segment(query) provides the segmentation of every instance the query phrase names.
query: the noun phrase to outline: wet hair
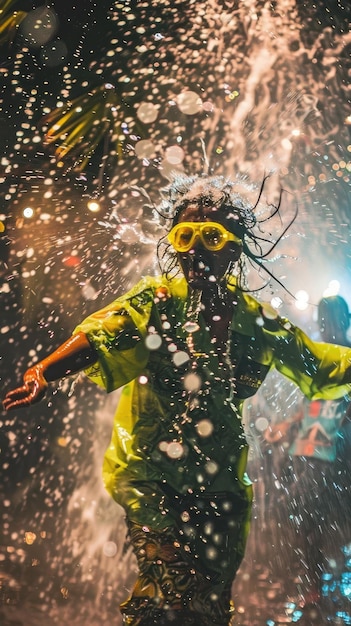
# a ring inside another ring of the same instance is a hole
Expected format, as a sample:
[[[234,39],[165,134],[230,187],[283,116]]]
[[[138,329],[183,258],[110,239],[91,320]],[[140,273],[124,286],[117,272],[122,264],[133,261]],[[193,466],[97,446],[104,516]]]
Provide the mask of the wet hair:
[[[256,214],[256,210],[260,202],[268,176],[265,176],[260,186],[255,204],[252,206],[238,189],[246,186],[247,190],[252,192],[252,188],[241,179],[232,180],[222,176],[195,175],[191,176],[176,174],[168,186],[161,190],[162,203],[156,209],[158,214],[167,224],[169,231],[178,223],[181,213],[190,205],[196,204],[200,208],[208,206],[216,208],[226,215],[226,224],[229,230],[242,240],[242,252],[239,258],[229,265],[227,273],[227,281],[233,276],[238,287],[245,291],[249,291],[246,279],[249,264],[264,271],[269,277],[262,287],[263,289],[271,277],[285,289],[285,287],[265,265],[270,255],[292,224],[296,217],[297,210],[287,226],[283,228],[278,237],[273,241],[263,233],[262,225],[279,213],[284,190],[281,189],[278,203],[265,205],[270,209],[270,216],[260,220]],[[169,278],[179,271],[177,255],[168,243],[165,235],[158,243],[157,253],[161,271]]]
[[[193,177],[188,180],[188,185],[185,180],[179,182],[185,183],[185,192],[174,202],[173,209],[172,228],[178,222],[180,214],[191,204],[197,204],[200,208],[213,207],[227,214],[228,228],[242,240],[247,232],[255,226],[257,220],[251,207],[235,189],[235,183],[220,177],[213,177],[199,178]],[[198,183],[202,183],[200,188],[200,192],[190,195],[191,190],[195,188]],[[176,180],[175,182],[178,194],[180,190]],[[172,184],[169,189],[173,192],[175,184]]]
[[[336,337],[339,337],[341,333],[346,333],[350,325],[350,314],[348,305],[344,299],[338,295],[323,298],[318,304],[318,322],[321,334],[322,334],[324,339],[330,342],[334,341]]]

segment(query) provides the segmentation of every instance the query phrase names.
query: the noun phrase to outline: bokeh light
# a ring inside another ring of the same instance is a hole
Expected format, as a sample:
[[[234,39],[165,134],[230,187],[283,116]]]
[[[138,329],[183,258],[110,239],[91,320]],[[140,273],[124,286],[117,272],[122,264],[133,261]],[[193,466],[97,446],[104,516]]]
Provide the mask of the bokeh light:
[[[309,294],[304,290],[298,290],[295,295],[296,300],[295,301],[295,307],[300,310],[302,311],[306,309],[308,307],[309,303]]]
[[[24,217],[29,219],[33,217],[34,213],[34,210],[30,207],[26,207],[23,211],[23,215]]]
[[[1,30],[2,44],[0,111],[1,132],[0,303],[2,312],[0,370],[3,391],[21,381],[23,372],[66,339],[83,318],[128,290],[142,276],[160,273],[155,249],[169,222],[155,217],[160,188],[168,184],[174,170],[182,174],[213,173],[236,178],[254,207],[264,175],[273,172],[255,211],[265,252],[299,207],[297,218],[280,243],[264,260],[259,272],[247,265],[248,294],[270,303],[256,321],[269,330],[277,316],[297,318],[307,332],[317,329],[313,317],[320,294],[343,293],[351,301],[348,277],[350,270],[349,194],[350,190],[349,32],[350,3],[280,1],[273,3],[166,2],[162,4],[141,2],[49,2],[50,6],[10,0],[0,26],[9,18],[10,31]],[[135,562],[125,545],[126,529],[122,511],[105,493],[100,470],[121,390],[108,394],[88,382],[84,374],[51,384],[44,401],[31,408],[0,416],[1,509],[2,537],[0,544],[1,620],[21,626],[113,623],[135,573]],[[266,420],[289,419],[298,401],[296,389],[271,375],[245,425],[250,445],[249,473],[254,483],[255,505],[247,556],[233,588],[237,617],[242,626],[292,622],[301,618],[300,602],[304,589],[304,566],[290,550],[287,519],[276,521],[292,498],[282,487],[280,473],[288,459],[289,442],[268,445],[264,438]],[[173,336],[173,319],[167,315],[156,329],[145,329],[145,344],[150,353],[169,347],[169,371],[161,371],[159,383],[174,371],[185,377],[179,393],[189,396],[189,411],[164,430],[162,445],[152,452],[156,462],[162,456],[185,476],[187,454],[194,454],[204,462],[197,476],[198,492],[205,495],[223,459],[212,459],[211,440],[220,435],[219,426],[207,419],[201,400],[212,400],[192,362],[191,352],[203,330],[195,320]],[[329,532],[322,545],[336,557],[325,597],[331,612],[327,623],[346,623],[349,607],[349,580],[340,574],[350,569],[350,555],[342,554]],[[211,558],[220,547],[208,524],[197,524],[198,514],[184,503],[182,521],[190,538],[199,534]],[[295,307],[293,295],[303,288],[310,297],[302,315]],[[185,447],[177,430],[180,425],[191,430],[194,449]],[[270,220],[274,204],[282,186],[285,190],[278,213]],[[162,427],[156,406],[152,428]],[[169,295],[160,293],[160,302],[167,311]],[[138,380],[142,386],[150,383],[146,374]],[[225,461],[235,465],[234,452]],[[87,199],[98,204],[94,212]],[[330,280],[337,275],[339,287]]]

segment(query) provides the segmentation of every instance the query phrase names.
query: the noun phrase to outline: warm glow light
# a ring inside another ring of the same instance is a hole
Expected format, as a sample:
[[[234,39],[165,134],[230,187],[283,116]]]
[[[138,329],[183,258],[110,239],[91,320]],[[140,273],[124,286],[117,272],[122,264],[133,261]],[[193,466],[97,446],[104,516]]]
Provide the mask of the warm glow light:
[[[98,212],[100,209],[100,204],[96,201],[92,201],[92,200],[87,203],[87,205],[88,209],[92,212]]]
[[[29,532],[25,532],[25,543],[28,545],[33,545],[36,539],[36,534],[28,531]]]
[[[23,215],[25,218],[29,218],[33,217],[34,211],[31,207],[26,207],[23,211]]]

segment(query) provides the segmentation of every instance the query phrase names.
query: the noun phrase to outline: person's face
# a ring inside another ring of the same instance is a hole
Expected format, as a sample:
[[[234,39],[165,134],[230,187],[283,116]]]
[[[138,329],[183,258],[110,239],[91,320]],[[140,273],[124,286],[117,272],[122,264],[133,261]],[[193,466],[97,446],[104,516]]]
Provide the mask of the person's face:
[[[178,260],[186,280],[191,288],[202,289],[210,288],[222,280],[231,262],[238,260],[242,250],[241,246],[234,242],[228,241],[223,248],[215,252],[208,250],[203,244],[199,236],[195,241],[192,249],[187,252],[177,252]],[[180,214],[177,223],[188,222],[216,222],[221,224],[228,230],[230,230],[225,212],[214,206],[201,206],[195,201],[190,203]]]

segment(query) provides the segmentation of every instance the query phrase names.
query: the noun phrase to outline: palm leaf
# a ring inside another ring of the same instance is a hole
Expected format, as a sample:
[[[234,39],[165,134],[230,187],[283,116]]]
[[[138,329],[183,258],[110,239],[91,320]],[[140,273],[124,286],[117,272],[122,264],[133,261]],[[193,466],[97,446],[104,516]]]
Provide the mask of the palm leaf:
[[[3,13],[8,12],[8,11],[13,9],[14,7],[18,2],[18,0],[0,0],[0,15]]]
[[[79,154],[77,157],[75,164],[75,169],[81,171],[86,167],[90,160],[97,147],[102,140],[106,138],[106,134],[108,131],[104,127],[100,132],[100,133],[96,135],[95,139],[85,146],[79,150]]]
[[[84,152],[83,159],[90,158],[105,135],[113,130],[116,125],[120,125],[116,118],[123,108],[120,96],[112,85],[102,85],[85,94],[74,99],[65,107],[55,109],[43,118],[43,123],[48,127],[45,137],[48,143],[61,141],[56,150],[56,155],[60,160],[67,156],[79,153],[79,148],[84,146]]]
[[[1,46],[13,40],[16,34],[17,29],[19,25],[27,15],[27,12],[23,11],[15,11],[15,6],[18,2],[18,0],[0,0],[0,44]]]

